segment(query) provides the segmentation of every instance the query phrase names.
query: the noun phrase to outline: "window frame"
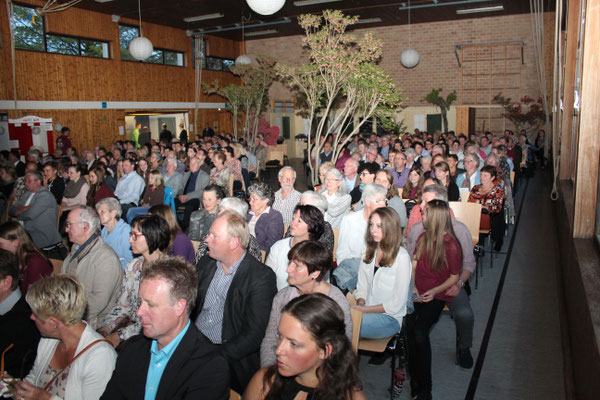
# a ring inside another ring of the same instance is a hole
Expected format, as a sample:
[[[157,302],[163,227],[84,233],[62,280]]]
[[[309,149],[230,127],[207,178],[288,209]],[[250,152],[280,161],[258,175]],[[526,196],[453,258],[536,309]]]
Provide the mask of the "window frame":
[[[121,47],[121,34],[120,27],[122,26],[130,28],[136,28],[139,37],[139,27],[135,25],[123,23],[119,23],[119,50],[121,57],[120,61],[127,62],[141,63],[153,65],[160,65],[174,67],[186,67],[185,56],[185,52],[183,51],[176,50],[159,47],[153,47],[153,52],[157,51],[161,51],[161,63],[147,61],[150,57],[146,60],[131,60],[122,58],[122,53],[123,47]],[[177,57],[177,55],[181,54],[182,60],[182,65],[173,64],[169,64],[165,63],[165,52],[174,53]]]
[[[50,32],[46,32],[46,27],[45,18],[41,17],[42,29],[41,36],[42,34],[43,49],[20,48],[15,45],[15,50],[24,51],[31,51],[41,53],[88,58],[110,60],[111,58],[111,50],[110,41],[93,38]],[[48,36],[59,38],[67,38],[77,40],[77,44],[78,54],[68,54],[57,52],[48,51]],[[107,45],[107,57],[96,57],[82,54],[82,48],[81,41],[91,41]],[[32,10],[32,14],[35,10],[34,7],[28,4],[17,3],[13,3],[13,6],[17,6],[22,8],[26,8]],[[13,24],[12,17],[8,23]],[[41,18],[36,14],[36,18]]]

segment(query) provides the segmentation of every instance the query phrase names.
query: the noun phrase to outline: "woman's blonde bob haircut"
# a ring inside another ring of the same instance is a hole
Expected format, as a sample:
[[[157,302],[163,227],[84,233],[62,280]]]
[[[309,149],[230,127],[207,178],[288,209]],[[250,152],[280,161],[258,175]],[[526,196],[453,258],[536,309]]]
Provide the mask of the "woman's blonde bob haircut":
[[[59,274],[47,277],[41,279],[29,287],[26,296],[26,300],[36,317],[45,320],[53,316],[68,326],[78,323],[82,318],[84,314],[87,302],[87,298],[83,287],[79,280],[74,276],[67,274]]]

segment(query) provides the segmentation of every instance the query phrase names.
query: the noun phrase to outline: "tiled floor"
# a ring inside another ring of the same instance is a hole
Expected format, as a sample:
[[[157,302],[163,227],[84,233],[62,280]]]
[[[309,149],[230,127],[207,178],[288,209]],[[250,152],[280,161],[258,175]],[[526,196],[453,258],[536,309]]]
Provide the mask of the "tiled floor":
[[[556,287],[557,245],[548,187],[539,174],[530,180],[526,192],[523,184],[517,194],[517,210],[525,194],[523,208],[498,305],[497,311],[476,386],[474,381],[469,399],[564,399],[563,370]],[[446,311],[432,330],[431,335],[433,359],[433,399],[466,399],[474,369],[466,371],[455,365],[455,326],[449,315]],[[477,361],[507,255],[499,253],[494,260],[494,268],[490,269],[489,253],[482,262],[484,277],[479,279],[479,289],[472,292],[471,301],[475,316],[474,339],[472,354]],[[389,399],[390,368],[389,363],[376,367],[367,365],[368,356],[362,355],[360,367],[364,390],[370,399]],[[511,225],[502,251],[507,252],[515,227]],[[410,399],[410,387],[407,380],[401,399]]]

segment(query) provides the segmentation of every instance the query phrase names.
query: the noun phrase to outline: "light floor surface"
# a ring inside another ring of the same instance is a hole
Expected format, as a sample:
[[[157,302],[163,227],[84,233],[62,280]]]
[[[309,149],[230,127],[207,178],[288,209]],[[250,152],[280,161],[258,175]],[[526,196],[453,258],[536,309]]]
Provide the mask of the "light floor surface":
[[[473,346],[471,350],[476,367],[465,371],[455,364],[455,325],[448,312],[443,312],[438,322],[431,331],[432,359],[433,398],[449,400],[492,399],[546,399],[565,399],[557,287],[558,249],[549,188],[539,171],[528,183],[525,191],[525,181],[519,188],[516,198],[517,215],[522,201],[523,209],[516,230],[514,225],[509,225],[508,234],[505,238],[502,253],[507,253],[513,235],[516,235],[507,266],[504,284],[502,288],[485,355],[480,354],[482,343],[501,277],[507,254],[495,254],[491,270],[489,251],[482,260],[483,278],[479,277],[479,288],[475,290],[474,275],[471,279],[472,289],[471,302],[475,317]],[[369,355],[361,355],[360,372],[363,388],[369,399],[389,399],[390,373],[390,362],[377,366],[368,365]],[[400,399],[410,399],[410,385],[407,379]],[[482,357],[479,377],[474,379],[478,357]]]

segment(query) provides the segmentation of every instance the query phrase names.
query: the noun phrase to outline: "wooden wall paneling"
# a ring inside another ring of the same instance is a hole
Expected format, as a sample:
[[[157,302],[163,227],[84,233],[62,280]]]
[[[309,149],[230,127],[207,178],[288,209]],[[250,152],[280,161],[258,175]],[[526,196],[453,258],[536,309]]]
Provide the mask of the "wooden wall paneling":
[[[573,238],[588,238],[594,235],[597,194],[599,158],[600,154],[600,142],[597,135],[600,118],[598,112],[600,108],[600,49],[597,45],[600,41],[600,0],[587,0],[586,10],[585,37],[585,43],[583,51],[583,60],[581,90],[580,124],[577,147],[579,152],[576,161],[576,172],[574,189]]]
[[[468,135],[469,129],[469,107],[456,107],[456,134],[464,133],[464,134]]]
[[[565,64],[563,100],[563,109],[562,130],[560,154],[560,179],[570,179],[571,175],[571,150],[573,133],[574,103],[575,76],[577,57],[580,0],[570,0],[568,3],[568,19],[567,24]]]

